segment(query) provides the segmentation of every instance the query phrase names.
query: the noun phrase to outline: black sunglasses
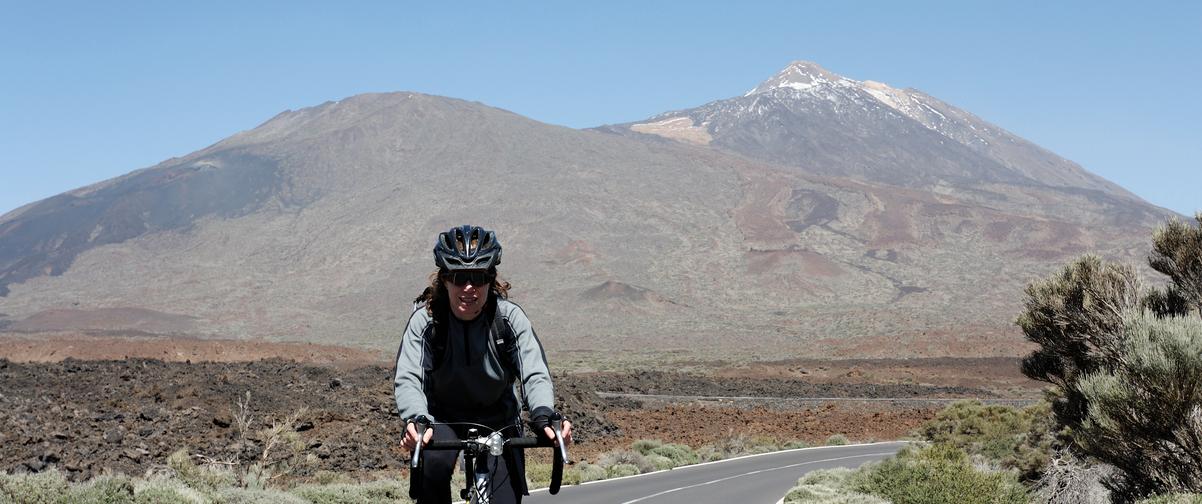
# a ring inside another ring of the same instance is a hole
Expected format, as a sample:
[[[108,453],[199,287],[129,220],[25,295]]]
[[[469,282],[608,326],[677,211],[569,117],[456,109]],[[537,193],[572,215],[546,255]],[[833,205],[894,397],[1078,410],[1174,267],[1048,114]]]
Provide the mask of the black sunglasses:
[[[464,286],[469,283],[475,286],[480,286],[491,285],[496,276],[486,271],[478,270],[472,271],[458,271],[445,273],[441,275],[444,280],[448,281],[457,286]]]

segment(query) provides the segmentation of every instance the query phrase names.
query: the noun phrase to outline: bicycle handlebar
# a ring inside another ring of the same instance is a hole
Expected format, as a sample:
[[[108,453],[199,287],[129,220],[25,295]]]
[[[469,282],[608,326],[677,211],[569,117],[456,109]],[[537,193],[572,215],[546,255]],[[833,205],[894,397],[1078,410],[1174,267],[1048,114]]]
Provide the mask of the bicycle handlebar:
[[[560,489],[562,481],[563,465],[568,462],[566,447],[566,443],[562,435],[562,421],[553,422],[552,428],[555,438],[554,440],[545,436],[510,438],[503,441],[504,447],[520,449],[540,447],[555,448],[551,476],[548,489],[550,494],[555,495]],[[423,451],[475,450],[487,446],[482,440],[487,439],[482,437],[474,439],[432,440],[424,444],[419,441],[413,451],[413,457],[410,463],[410,496],[417,499],[417,492],[421,484],[421,471],[420,467]],[[415,426],[420,440],[426,429],[431,428],[427,425],[418,422]]]
[[[473,445],[477,444],[477,440],[432,440],[426,443],[424,449],[428,451],[463,450]],[[505,446],[515,448],[554,447],[554,441],[545,437],[523,437],[519,438],[512,438],[505,440]]]

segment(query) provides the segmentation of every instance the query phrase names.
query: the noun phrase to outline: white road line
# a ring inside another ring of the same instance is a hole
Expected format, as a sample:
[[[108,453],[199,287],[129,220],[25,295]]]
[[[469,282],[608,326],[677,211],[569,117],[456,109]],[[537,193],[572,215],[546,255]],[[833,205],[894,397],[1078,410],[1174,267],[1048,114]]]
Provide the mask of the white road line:
[[[903,440],[883,441],[868,443],[856,443],[844,445],[817,446],[789,449],[752,454],[682,466],[633,475],[585,482],[574,485],[565,485],[564,488],[606,483],[624,479],[637,478],[658,474],[663,472],[689,470],[693,468],[736,461],[751,458],[762,457],[787,453],[806,451],[817,451],[835,449],[842,449],[863,446],[868,446],[892,444],[906,444],[910,442]],[[531,494],[548,491],[547,487],[528,490]]]
[[[790,397],[780,396],[711,396],[627,393],[613,392],[597,392],[597,395],[604,398],[615,397],[635,399],[692,400],[708,400],[712,401],[731,400],[757,400],[807,402],[919,402],[946,403],[973,400],[985,403],[1033,403],[1039,400],[1034,398],[992,398],[970,397],[948,398],[894,397],[808,397],[794,396]]]
[[[876,457],[892,455],[896,452],[881,452],[818,460],[798,463],[766,469],[758,470],[708,481],[696,484],[675,488],[624,502],[621,504],[632,504],[663,495],[679,491],[712,484],[750,475],[813,464],[824,462],[830,462],[857,458]]]

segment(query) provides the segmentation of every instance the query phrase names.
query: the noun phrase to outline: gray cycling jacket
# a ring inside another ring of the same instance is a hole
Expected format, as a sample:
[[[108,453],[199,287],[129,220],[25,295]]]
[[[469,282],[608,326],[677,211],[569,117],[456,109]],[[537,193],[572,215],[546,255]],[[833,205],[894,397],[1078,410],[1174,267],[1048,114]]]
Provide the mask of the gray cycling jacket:
[[[394,384],[394,395],[400,416],[407,420],[421,414],[439,422],[477,422],[497,428],[515,423],[521,408],[514,381],[519,382],[528,410],[542,407],[553,408],[554,397],[551,379],[543,350],[524,312],[518,305],[503,299],[496,299],[496,308],[511,327],[517,350],[517,370],[503,364],[491,329],[493,320],[488,310],[474,320],[465,323],[448,314],[445,349],[440,356],[434,350],[443,346],[433,344],[436,333],[432,318],[424,308],[415,310],[409,320],[398,351]]]

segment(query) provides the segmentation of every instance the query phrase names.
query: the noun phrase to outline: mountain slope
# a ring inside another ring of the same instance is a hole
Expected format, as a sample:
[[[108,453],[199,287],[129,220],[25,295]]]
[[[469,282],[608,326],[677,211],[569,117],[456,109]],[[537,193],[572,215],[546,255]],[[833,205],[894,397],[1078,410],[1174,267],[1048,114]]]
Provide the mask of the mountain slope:
[[[514,299],[528,310],[549,351],[592,350],[616,359],[675,352],[683,358],[723,358],[754,355],[968,355],[1016,353],[1011,323],[1023,284],[1074,254],[1096,249],[1112,257],[1140,260],[1149,230],[1167,214],[1098,183],[1097,187],[1064,187],[1028,182],[1039,173],[1006,168],[1001,161],[985,161],[966,146],[954,154],[979,164],[963,169],[949,161],[935,172],[889,184],[879,180],[817,174],[690,142],[651,141],[629,130],[620,135],[551,126],[481,104],[411,93],[361,95],[284,114],[196,153],[24,207],[0,218],[0,283],[9,290],[0,300],[0,330],[28,336],[47,331],[147,334],[309,341],[394,350],[410,304],[434,266],[428,253],[437,232],[466,221],[495,228],[507,251],[502,271],[514,284]],[[954,179],[958,172],[976,185],[944,190],[921,181]]]

